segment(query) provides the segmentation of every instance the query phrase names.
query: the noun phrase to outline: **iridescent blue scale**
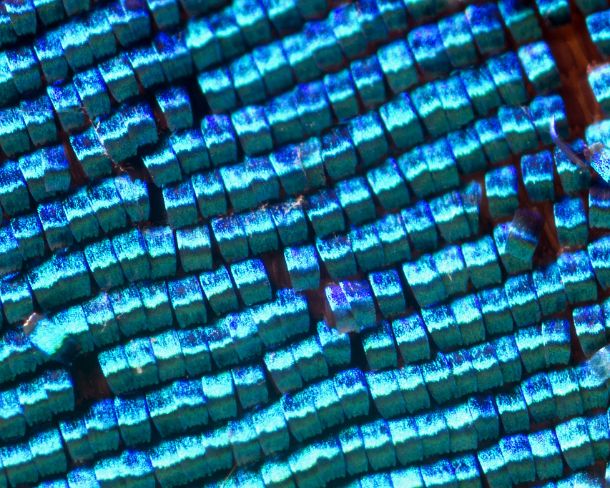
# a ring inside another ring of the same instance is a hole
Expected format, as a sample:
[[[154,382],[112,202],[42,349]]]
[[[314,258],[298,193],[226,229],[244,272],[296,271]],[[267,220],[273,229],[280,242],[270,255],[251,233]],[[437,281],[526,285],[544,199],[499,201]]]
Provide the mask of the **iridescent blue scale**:
[[[170,145],[180,164],[181,169],[186,175],[202,169],[208,168],[210,165],[209,157],[201,131],[197,128],[181,130],[172,133],[169,139]]]
[[[456,391],[455,379],[452,375],[451,366],[444,354],[439,352],[434,359],[421,365],[421,376],[423,377],[424,385],[429,393],[431,399],[438,403],[444,403],[454,398]],[[418,410],[429,401],[424,398]],[[437,412],[433,412],[429,415],[441,415]]]
[[[502,425],[506,433],[511,433],[525,431],[529,428],[530,422],[526,404],[522,394],[519,388],[515,388],[507,393],[500,393],[496,395],[495,401],[502,423]]]
[[[163,226],[158,227],[151,227],[146,229],[141,233],[149,255],[150,271],[150,278],[155,279],[165,277],[170,277],[176,274],[177,261],[176,252],[176,242],[171,228]]]
[[[218,166],[235,162],[237,159],[237,146],[235,134],[228,116],[224,115],[210,115],[203,118],[201,122],[201,128],[208,152],[213,165]]]
[[[497,90],[490,72],[483,66],[473,69],[461,70],[459,75],[463,83],[473,107],[478,115],[487,115],[493,109],[499,106],[501,102],[499,94]]]
[[[262,342],[258,336],[256,326],[251,320],[249,310],[240,313],[230,314],[219,321],[228,333],[229,340],[228,345],[231,349],[234,355],[234,359],[227,361],[231,364],[251,359],[261,355],[262,347]]]
[[[234,127],[242,149],[247,155],[264,153],[270,150],[273,145],[270,128],[264,114],[263,108],[259,106],[249,106],[232,113],[231,118]]]
[[[589,224],[592,229],[600,229],[604,230],[608,227],[607,220],[607,215],[610,208],[610,191],[607,187],[599,185],[594,185],[590,187],[588,196],[589,218]],[[589,171],[585,174],[589,175]]]
[[[332,25],[324,21],[313,21],[305,24],[303,32],[317,66],[323,72],[327,72],[343,64],[343,54],[341,49],[333,32]]]
[[[159,380],[158,370],[158,366],[152,350],[150,338],[146,337],[132,339],[125,343],[123,347],[127,362],[128,370],[127,374],[131,376],[134,389],[138,389],[157,384]]]
[[[404,179],[412,193],[421,199],[434,191],[434,184],[430,173],[428,169],[427,163],[423,157],[423,153],[421,147],[417,147],[399,156],[396,162],[401,175]]]
[[[63,441],[67,448],[71,458],[76,461],[87,460],[93,458],[93,452],[87,438],[87,430],[83,419],[79,417],[78,419],[64,421],[60,421],[59,426]]]
[[[541,325],[544,345],[545,357],[547,366],[558,365],[565,365],[569,363],[571,353],[570,349],[571,337],[571,330],[568,320],[544,320]]]
[[[322,136],[321,141],[321,155],[324,168],[331,179],[336,180],[349,176],[352,176],[358,163],[356,149],[347,129],[343,127],[332,130]]]
[[[458,349],[458,350],[448,353],[446,357],[454,377],[456,390],[462,395],[472,394],[478,391],[478,381],[476,372],[474,368],[472,353],[467,349]]]
[[[385,128],[389,135],[391,142],[400,149],[407,149],[423,141],[424,137],[421,124],[418,119],[410,99],[406,93],[400,93],[397,97],[381,106],[379,110],[380,116]]]
[[[577,303],[582,301],[593,300],[597,299],[597,289],[595,284],[593,271],[588,256],[585,251],[576,251],[574,252],[564,252],[558,257],[557,262],[568,300],[569,303]]]
[[[174,152],[165,138],[159,146],[153,153],[143,156],[142,161],[152,180],[156,186],[160,187],[180,181],[182,177],[179,163]]]
[[[196,276],[190,276],[168,282],[168,293],[176,320],[179,326],[184,328],[207,322],[207,312],[202,289]]]
[[[542,37],[542,32],[535,15],[534,9],[528,5],[523,5],[519,2],[514,0],[502,0],[498,2],[498,7],[504,23],[510,32],[511,35],[517,44],[522,44],[536,40]]]
[[[450,436],[448,427],[444,415],[440,412],[433,412],[418,415],[414,418],[422,445],[424,457],[431,457],[446,452],[450,451]],[[429,482],[434,483],[433,478],[436,470],[429,470],[425,469],[426,475],[426,479],[422,469],[422,478]]]
[[[228,262],[238,261],[248,257],[249,252],[247,240],[243,224],[239,215],[233,215],[231,216],[221,217],[211,220],[211,226],[212,232],[221,252],[222,257]]]
[[[302,194],[306,188],[307,184],[307,178],[302,164],[300,160],[300,148],[297,146],[287,146],[275,152],[271,153],[269,161],[273,170],[277,176],[282,187],[287,194],[293,196]]]
[[[542,17],[553,25],[561,25],[570,21],[570,7],[567,1],[563,0],[536,0],[536,4],[539,12]]]
[[[413,251],[425,251],[437,248],[438,238],[438,232],[436,228],[431,210],[427,202],[422,199],[412,206],[401,211],[401,217]]]
[[[525,86],[522,75],[518,57],[513,51],[488,59],[487,67],[504,102],[509,105],[518,105],[526,103],[528,99]]]
[[[351,74],[359,96],[365,109],[371,109],[376,107],[382,103],[386,98],[385,87],[383,81],[383,76],[379,62],[375,56],[373,56],[360,60],[356,60],[351,63]]]
[[[149,417],[144,397],[115,397],[113,406],[116,415],[121,438],[127,446],[131,446],[150,441],[151,435],[151,429]]]
[[[370,465],[373,470],[379,470],[396,465],[396,457],[395,448],[392,442],[388,425],[385,420],[381,419],[376,421],[364,424],[360,426],[363,438],[365,451]]]
[[[437,91],[447,118],[450,129],[457,129],[471,122],[474,118],[472,106],[462,79],[458,76],[451,76],[445,79],[437,81]]]
[[[577,417],[555,426],[555,431],[561,452],[566,463],[571,469],[580,469],[590,465],[594,462],[594,455],[585,419],[582,417]]]
[[[197,203],[197,208],[202,216],[205,218],[225,213],[227,208],[227,202],[225,194],[225,190],[219,171],[212,171],[207,173],[202,173],[196,174],[191,177],[190,182],[194,192]]]
[[[10,227],[10,232],[16,241],[24,261],[43,256],[45,252],[45,243],[43,229],[41,222],[36,214],[30,214],[21,216],[11,219],[9,223]]]
[[[6,156],[11,157],[17,154],[28,151],[31,147],[31,143],[22,113],[16,108],[12,108],[2,110],[2,123],[0,126],[0,147]]]
[[[404,366],[397,370],[398,380],[405,402],[407,409],[411,414],[418,411],[429,408],[431,404],[431,397],[424,379],[423,370],[420,366],[415,364]]]
[[[210,18],[202,17],[189,22],[185,31],[185,43],[192,56],[194,65],[198,70],[202,70],[221,61],[223,56],[220,47],[220,36],[215,35],[218,34],[212,30],[213,26],[211,25]]]
[[[424,73],[428,74],[435,77],[446,74],[449,70],[450,66],[449,59],[447,55],[439,29],[436,24],[428,24],[411,30],[408,34],[407,39],[412,52],[417,63]]]
[[[169,330],[151,337],[151,345],[153,354],[157,363],[159,379],[162,382],[172,379],[184,376],[185,372],[185,365],[183,356],[176,332],[172,330]]]
[[[322,81],[317,81],[299,85],[294,89],[296,109],[302,126],[306,135],[317,135],[332,125],[332,115],[330,107]]]
[[[566,109],[562,98],[558,95],[543,96],[535,97],[530,104],[529,111],[539,137],[544,144],[549,144],[552,140],[549,128],[552,120],[554,122],[557,133],[561,136],[566,137],[568,132]],[[575,165],[562,153],[559,157],[563,157],[564,163],[568,165],[568,169],[573,173],[575,169],[581,178],[589,175],[583,169]],[[572,143],[578,145],[578,139]],[[581,146],[577,151],[583,150]],[[576,168],[571,167],[576,166]]]
[[[171,186],[164,187],[162,191],[163,201],[167,216],[168,223],[172,227],[177,228],[189,226],[196,224],[198,219],[198,211],[196,201],[196,195],[192,185],[186,180]]]
[[[20,110],[30,138],[34,146],[41,146],[50,143],[54,143],[58,137],[57,128],[54,121],[54,111],[50,100],[47,95],[43,95],[36,99],[22,100],[20,103]]]
[[[34,200],[39,201],[44,200],[47,196],[46,188],[44,184],[45,170],[45,160],[43,150],[41,150],[21,157],[19,160],[19,169],[23,179],[28,189]]]
[[[112,31],[112,26],[103,11],[94,11],[89,14],[85,20],[85,27],[87,31],[87,41],[93,53],[94,58],[98,60],[110,55],[115,54],[117,48],[116,41]]]
[[[574,367],[574,371],[577,378],[583,402],[583,406],[586,411],[592,410],[598,408],[603,408],[604,402],[608,402],[608,394],[607,390],[604,386],[604,379],[596,369],[592,368],[590,363],[586,362]]]
[[[601,11],[592,13],[586,17],[586,23],[589,34],[597,49],[602,55],[607,55],[609,51],[608,40],[608,29],[610,28],[608,16],[608,11]]]
[[[498,111],[498,119],[507,142],[512,153],[516,155],[537,149],[539,144],[536,132],[532,121],[528,113],[520,108],[502,106]]]
[[[471,232],[460,195],[457,191],[452,191],[438,197],[430,200],[429,204],[437,227],[440,235],[446,242],[450,243],[460,241],[471,236]],[[445,178],[446,182],[450,178]]]
[[[600,238],[590,243],[587,248],[589,258],[597,280],[600,285],[604,290],[608,288],[608,277],[606,269],[606,265],[607,261],[605,257],[607,252],[608,239],[604,238]]]
[[[475,294],[471,294],[453,300],[450,305],[464,344],[475,344],[484,341],[486,335],[480,303]]]
[[[384,259],[383,249],[374,224],[367,224],[359,227],[353,227],[349,233],[349,238],[358,267],[363,271],[369,271],[384,265]]]
[[[438,92],[438,84],[429,82],[414,89],[410,94],[412,103],[428,134],[433,137],[438,137],[450,131],[450,127],[440,98]]]
[[[477,57],[474,41],[467,19],[463,12],[444,17],[438,21],[438,26],[447,55],[453,67],[458,68],[464,67],[476,63]]]
[[[36,65],[37,64],[36,57],[33,50],[28,46],[13,49],[9,49],[5,51],[6,60],[12,76],[15,87],[20,94],[23,94],[37,90],[41,87],[41,77]]]
[[[554,179],[552,154],[548,151],[543,151],[530,155],[524,155],[521,159],[521,170],[524,185],[529,196],[532,200],[537,201],[554,200],[554,192],[553,181]]]
[[[183,37],[181,33],[167,34],[162,32],[157,34],[153,41],[153,45],[161,64],[166,79],[171,82],[176,79],[191,75],[193,70],[191,55],[187,48]]]
[[[496,116],[485,119],[480,119],[475,122],[474,126],[487,158],[492,165],[496,165],[506,160],[510,157],[510,148],[507,140],[504,134],[499,120]]]
[[[469,271],[470,279],[471,283],[478,289],[483,288],[489,285],[501,283],[501,271],[498,262],[497,250],[493,241],[489,236],[485,236],[478,240],[462,244],[461,248],[465,263]]]
[[[209,372],[212,366],[209,346],[207,342],[202,328],[197,328],[193,329],[185,329],[177,330],[176,333],[184,359],[186,372],[191,376],[197,376],[205,372]]]
[[[109,95],[106,88],[106,84],[102,76],[98,70],[94,68],[89,70],[79,73],[74,77],[74,85],[78,93],[80,100],[91,121],[99,116],[109,115],[111,108]]]
[[[469,5],[464,12],[467,19],[479,52],[483,55],[494,54],[504,49],[506,41],[502,24],[500,18],[500,14],[496,5],[491,3],[480,5]]]
[[[471,353],[473,367],[477,377],[477,383],[479,391],[487,391],[500,386],[503,382],[503,378],[498,359],[495,353],[493,344],[487,344],[483,343],[470,348],[469,352]]]
[[[120,330],[123,335],[129,337],[145,329],[146,317],[140,295],[138,290],[134,285],[120,289],[116,289],[109,293],[108,297]]]
[[[26,443],[16,443],[3,447],[0,451],[0,457],[2,461],[7,478],[10,484],[14,485],[25,484],[34,484],[38,479],[39,475],[31,453],[30,446]]]
[[[13,161],[6,161],[0,170],[0,202],[5,212],[11,215],[26,210],[30,208],[27,179],[22,173],[21,165]]]
[[[100,231],[100,227],[87,192],[85,188],[81,188],[74,193],[63,200],[62,205],[72,234],[77,242],[83,241],[98,237]]]
[[[84,254],[86,258],[89,269],[92,274],[95,281],[101,289],[108,289],[123,284],[125,278],[122,269],[114,251],[110,239],[103,239],[87,245],[84,249]]]
[[[199,88],[204,96],[208,105],[213,112],[217,113],[234,108],[237,104],[236,92],[232,83],[231,74],[225,67],[201,73],[198,77]]]
[[[239,362],[238,358],[232,343],[228,328],[226,326],[222,321],[213,327],[205,327],[202,331],[205,342],[207,342],[212,358],[218,367],[222,367]]]
[[[533,84],[537,91],[544,93],[556,89],[559,85],[559,73],[552,54],[546,42],[542,41],[538,41],[519,48],[518,53],[522,67],[529,81]]]
[[[507,245],[509,240],[509,236],[511,231],[511,223],[503,223],[495,226],[493,233],[494,241],[501,261],[505,271],[509,274],[518,274],[530,270],[531,266],[531,260],[524,260],[515,255],[509,253]]]
[[[508,335],[499,338],[492,342],[496,356],[498,360],[503,378],[505,383],[508,383],[520,380],[522,376],[522,365],[520,360],[519,351],[514,336]]]
[[[445,138],[441,138],[433,143],[424,145],[422,148],[424,158],[427,163],[428,169],[433,181],[435,192],[443,192],[458,186],[459,182],[459,178],[456,163],[449,145]]]
[[[219,266],[216,270],[202,273],[199,277],[201,287],[210,306],[213,312],[219,315],[238,309],[237,299],[229,274],[225,266]]]
[[[544,337],[540,326],[531,326],[525,328],[519,329],[514,336],[521,360],[525,369],[528,373],[543,370],[546,365],[545,356],[545,348]]]
[[[137,229],[133,229],[124,233],[116,235],[112,238],[112,248],[119,262],[127,280],[131,282],[149,278],[151,274],[151,260],[148,255],[145,239],[142,232]]]
[[[583,404],[580,393],[577,379],[571,368],[566,368],[565,370],[551,371],[548,375],[556,405],[558,418],[565,419],[577,415],[583,414]]]
[[[543,220],[541,215],[535,210],[531,211],[527,209],[518,209],[515,213],[512,221],[508,227],[508,232],[506,238],[506,247],[505,251],[513,258],[526,263],[531,263],[535,252],[539,244],[540,236],[542,230]]]
[[[313,335],[294,344],[290,347],[293,358],[295,362],[295,366],[305,385],[314,380],[328,376],[328,366],[320,343],[316,336]]]
[[[406,317],[397,319],[392,322],[392,332],[404,363],[415,363],[421,360],[430,359],[430,346],[424,323],[418,314],[414,314]]]

